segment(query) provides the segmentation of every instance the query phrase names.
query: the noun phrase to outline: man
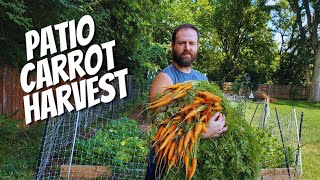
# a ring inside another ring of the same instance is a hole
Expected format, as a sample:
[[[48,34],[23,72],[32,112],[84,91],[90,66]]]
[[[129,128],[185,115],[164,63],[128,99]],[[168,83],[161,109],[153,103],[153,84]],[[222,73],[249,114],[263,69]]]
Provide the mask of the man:
[[[164,91],[166,86],[170,86],[179,82],[184,82],[190,80],[209,80],[206,76],[192,68],[192,64],[196,59],[198,55],[199,42],[200,34],[197,28],[190,24],[183,24],[175,29],[172,35],[171,50],[173,54],[173,60],[171,64],[160,72],[154,79],[151,85],[149,96],[149,101],[152,102],[155,95]],[[217,112],[212,117],[209,121],[206,133],[202,133],[202,138],[216,138],[221,136],[228,128],[223,115]],[[155,162],[153,162],[155,154],[153,150],[151,150],[148,169],[146,179],[155,179]]]

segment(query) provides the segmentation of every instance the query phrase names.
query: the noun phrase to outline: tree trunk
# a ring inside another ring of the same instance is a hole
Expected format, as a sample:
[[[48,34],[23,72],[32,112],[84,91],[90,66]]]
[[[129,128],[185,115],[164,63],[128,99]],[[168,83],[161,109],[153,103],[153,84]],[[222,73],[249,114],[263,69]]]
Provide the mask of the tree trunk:
[[[315,52],[315,56],[314,65],[312,81],[312,87],[310,100],[313,101],[320,102],[320,47],[319,45]]]
[[[305,66],[305,75],[307,87],[310,87],[311,85],[311,80],[310,71],[309,64],[308,64],[306,65]]]

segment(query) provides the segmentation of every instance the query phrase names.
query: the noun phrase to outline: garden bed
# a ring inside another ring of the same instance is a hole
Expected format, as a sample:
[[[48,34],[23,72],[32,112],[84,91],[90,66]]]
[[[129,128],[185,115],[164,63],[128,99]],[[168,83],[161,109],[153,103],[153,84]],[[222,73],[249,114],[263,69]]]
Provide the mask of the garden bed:
[[[274,168],[272,169],[262,169],[260,172],[259,178],[257,179],[270,180],[279,180],[290,179],[288,173],[288,169],[286,168]],[[294,168],[289,168],[290,173],[290,177],[293,177],[294,175]]]

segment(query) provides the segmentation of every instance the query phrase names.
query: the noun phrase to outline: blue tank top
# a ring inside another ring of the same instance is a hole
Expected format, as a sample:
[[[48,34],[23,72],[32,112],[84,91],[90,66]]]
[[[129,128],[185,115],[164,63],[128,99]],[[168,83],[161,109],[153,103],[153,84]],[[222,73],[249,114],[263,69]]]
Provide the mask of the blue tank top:
[[[162,72],[166,73],[171,79],[173,82],[173,84],[175,84],[179,82],[183,83],[184,82],[190,80],[195,80],[199,81],[204,80],[208,81],[208,78],[206,76],[199,72],[193,69],[192,68],[190,73],[186,73],[182,72],[178,69],[172,64],[169,65],[169,66],[162,70]]]

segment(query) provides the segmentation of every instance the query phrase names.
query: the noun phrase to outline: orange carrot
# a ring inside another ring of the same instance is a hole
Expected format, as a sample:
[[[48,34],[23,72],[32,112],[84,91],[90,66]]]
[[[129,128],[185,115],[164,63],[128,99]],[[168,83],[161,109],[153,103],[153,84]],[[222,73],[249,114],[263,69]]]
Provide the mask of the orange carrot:
[[[184,158],[185,151],[183,149],[179,155],[179,162],[183,156]]]
[[[186,88],[186,87],[191,85],[192,88],[192,84],[189,82],[187,83],[186,83],[182,85],[176,89],[175,88],[174,92],[178,92],[185,88]]]
[[[221,102],[222,99],[220,99],[222,98],[216,95],[213,95],[217,100],[218,98],[218,102]]]
[[[182,91],[180,92],[171,99],[175,100],[178,99],[187,95],[187,92],[186,91]]]
[[[180,110],[179,112],[183,112],[193,108],[196,106],[193,104],[189,104],[191,105],[188,105],[181,109]]]
[[[189,144],[189,152],[193,152],[192,149],[195,143],[195,141],[193,137],[192,135],[191,140]]]
[[[153,141],[154,141],[160,136],[161,132],[164,128],[164,126],[160,126],[158,129],[157,133],[156,134],[152,140]]]
[[[191,111],[186,115],[185,119],[188,119],[194,117],[199,113],[197,112],[200,112],[206,109],[207,107],[207,105],[203,105],[199,107],[198,108]]]
[[[157,166],[158,166],[162,157],[164,150],[160,150],[160,152],[158,153],[156,157],[157,157]]]
[[[172,166],[173,166],[177,159],[177,153],[175,152],[171,159],[170,158],[169,163],[168,170],[170,170]]]
[[[187,153],[185,153],[184,157],[184,161],[186,173],[186,177],[188,175],[189,161],[189,157]]]
[[[181,136],[178,143],[178,147],[177,150],[178,154],[180,154],[182,150],[184,140],[183,142],[184,138],[184,136]]]
[[[152,109],[162,106],[169,104],[173,101],[171,100],[173,99],[170,98],[166,99],[160,102],[155,104],[148,107],[148,109]]]
[[[192,88],[192,84],[189,84],[182,89],[184,91],[186,91]]]
[[[163,153],[162,157],[166,156],[167,155],[169,150],[171,146],[172,141],[170,141],[170,143],[169,141],[166,147],[166,149],[165,147]],[[162,144],[163,144],[163,143],[162,142]],[[160,150],[161,152],[161,149]]]
[[[190,140],[192,135],[192,131],[190,129],[186,134],[185,136],[183,146],[184,144],[184,149],[186,149],[188,144]]]
[[[197,159],[195,158],[193,158],[191,164],[191,170],[189,174],[188,172],[188,180],[191,180],[195,173],[197,165]]]
[[[218,102],[214,103],[214,106],[220,106],[220,104],[221,103]]]
[[[199,95],[204,97],[204,98],[206,101],[219,102],[221,101],[221,98],[207,91],[203,91],[205,92],[198,92]]]
[[[163,137],[163,136],[166,132],[168,129],[167,127],[164,127],[161,132],[159,136],[162,137]]]
[[[197,109],[195,109],[191,111],[186,115],[185,119],[190,119],[195,116],[196,116],[198,112]]]
[[[160,145],[160,150],[164,148],[165,146],[166,148],[166,146],[170,141],[171,143],[171,141],[174,137],[176,133],[175,131],[174,131],[170,133],[163,142],[161,146]]]
[[[206,100],[203,98],[199,97],[195,97],[195,99],[200,101],[202,103],[206,103]]]
[[[186,119],[186,124],[190,124],[192,120],[192,118],[188,118],[190,119]]]
[[[191,103],[195,105],[197,104],[200,104],[202,102],[200,100],[196,99]]]
[[[159,125],[167,124],[170,120],[170,118],[167,118],[163,120]]]
[[[203,115],[207,115],[207,118],[203,120],[203,122],[207,122],[207,120],[211,118],[212,114],[212,107],[210,106],[208,106],[205,110],[200,113]]]
[[[174,152],[175,152],[176,148],[176,141],[173,141],[171,144],[171,146],[168,153],[168,161],[170,161]]]
[[[205,133],[207,132],[206,129],[207,126],[206,123],[202,123],[202,130],[201,131]]]
[[[199,120],[199,122],[201,122],[205,121],[206,123],[207,119],[207,115],[203,115]]]
[[[217,111],[221,111],[222,109],[222,107],[220,106],[215,106],[217,107],[213,107],[213,110]]]
[[[194,133],[193,137],[194,135],[195,140],[196,140],[201,132],[202,128],[202,122],[198,122],[195,127]]]
[[[173,95],[173,92],[170,92],[168,93],[157,100],[150,103],[150,106],[156,104],[165,100],[169,98]]]
[[[169,134],[177,129],[177,124],[172,124],[169,128],[163,135],[164,137],[168,134]]]
[[[154,150],[157,154],[158,153],[160,145],[159,147],[159,144],[157,144],[154,146]]]
[[[184,84],[180,83],[176,83],[176,84],[169,86],[164,87],[164,88],[169,89],[174,89],[178,88]]]
[[[175,120],[173,121],[178,121],[182,120],[182,117],[181,116],[177,116],[171,119]]]

